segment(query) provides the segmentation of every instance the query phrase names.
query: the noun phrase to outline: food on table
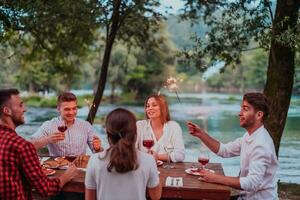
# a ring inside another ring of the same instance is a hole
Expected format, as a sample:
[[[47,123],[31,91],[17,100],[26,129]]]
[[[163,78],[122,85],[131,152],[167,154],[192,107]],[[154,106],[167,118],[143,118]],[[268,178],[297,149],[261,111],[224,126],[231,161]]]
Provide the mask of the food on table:
[[[77,168],[86,168],[89,160],[90,156],[86,155],[81,155],[83,156],[79,156],[74,160],[73,164],[74,163]]]
[[[43,173],[48,176],[56,173],[56,171],[52,169],[42,168]]]
[[[55,158],[54,160],[48,160],[44,162],[43,166],[47,168],[58,168],[62,166],[68,165],[69,163],[70,162],[62,157],[57,157],[59,158]]]

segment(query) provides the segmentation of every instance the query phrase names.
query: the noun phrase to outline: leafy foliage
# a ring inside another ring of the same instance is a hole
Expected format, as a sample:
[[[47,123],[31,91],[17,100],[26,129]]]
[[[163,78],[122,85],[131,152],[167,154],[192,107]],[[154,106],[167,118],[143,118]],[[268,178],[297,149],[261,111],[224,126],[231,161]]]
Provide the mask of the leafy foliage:
[[[33,91],[53,89],[58,90],[69,89],[72,84],[77,81],[80,74],[79,65],[83,60],[82,59],[89,51],[90,46],[95,38],[94,32],[98,25],[95,17],[100,14],[96,7],[97,1],[90,1],[80,0],[75,2],[70,0],[56,1],[51,1],[35,0],[30,2],[24,1],[2,1],[0,4],[0,36],[1,48],[4,52],[7,46],[12,46],[13,55],[22,60],[19,66],[20,71],[17,71],[17,77],[16,81],[21,84],[23,89],[33,89]],[[33,72],[36,77],[31,77]],[[53,84],[53,80],[58,80],[54,83]]]
[[[231,65],[223,72],[210,77],[207,81],[207,86],[219,91],[224,89],[228,91],[231,90],[233,91],[244,92],[248,89],[249,90],[255,90],[262,91],[264,87],[266,81],[267,61],[267,57],[266,53],[262,50],[257,50],[247,54],[244,54],[241,58],[241,62],[237,65]]]
[[[183,52],[183,54],[186,58],[195,60],[200,58],[209,57],[208,64],[204,64],[202,68],[203,72],[210,64],[220,60],[225,61],[226,65],[240,62],[241,53],[246,50],[258,48],[262,48],[268,50],[270,47],[273,30],[272,26],[278,27],[283,26],[284,21],[276,24],[272,24],[273,20],[273,13],[274,9],[272,1],[256,1],[254,2],[250,0],[230,1],[228,2],[224,1],[196,0],[186,0],[184,9],[183,10],[182,19],[192,19],[196,24],[196,20],[203,19],[203,22],[209,26],[210,28],[204,37],[194,36],[195,45],[194,48]],[[276,36],[276,40],[284,45],[295,44],[296,41],[299,41],[299,24],[295,27],[292,27]]]

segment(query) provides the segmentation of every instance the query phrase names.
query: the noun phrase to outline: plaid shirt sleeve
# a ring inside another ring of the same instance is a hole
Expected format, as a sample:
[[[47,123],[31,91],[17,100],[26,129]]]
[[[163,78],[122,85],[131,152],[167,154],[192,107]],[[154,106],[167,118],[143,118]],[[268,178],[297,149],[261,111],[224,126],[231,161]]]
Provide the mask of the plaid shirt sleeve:
[[[59,184],[60,183],[59,179],[50,179],[44,174],[40,165],[40,163],[34,147],[31,143],[27,142],[29,143],[24,144],[22,150],[19,154],[24,175],[30,183],[33,189],[34,188],[43,197],[55,195],[60,189]]]

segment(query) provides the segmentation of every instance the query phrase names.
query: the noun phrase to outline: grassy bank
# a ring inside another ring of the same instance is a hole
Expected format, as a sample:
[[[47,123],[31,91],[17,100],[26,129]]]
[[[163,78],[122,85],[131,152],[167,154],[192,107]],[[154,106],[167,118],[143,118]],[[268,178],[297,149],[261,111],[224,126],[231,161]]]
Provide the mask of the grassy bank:
[[[56,96],[50,97],[41,96],[37,95],[31,95],[33,96],[22,97],[23,101],[25,102],[27,106],[37,107],[46,108],[55,108],[57,105],[57,98]],[[81,107],[87,106],[87,104],[85,100],[89,100],[91,103],[93,99],[93,96],[91,95],[84,95],[82,96],[77,96],[77,98],[78,106]],[[108,98],[104,97],[104,101]]]
[[[55,96],[50,96],[52,97],[47,96],[33,95],[29,95],[31,96],[22,97],[23,101],[25,102],[27,106],[45,108],[55,108],[57,105],[57,97]],[[144,100],[135,100],[133,96],[129,94],[125,94],[123,95],[118,97],[114,97],[112,100],[110,96],[103,96],[101,103],[108,104],[114,104],[119,105],[117,104],[136,105],[142,105],[144,104]],[[77,96],[77,101],[79,109],[81,107],[88,106],[87,102],[85,101],[87,100],[91,103],[92,103],[94,96],[92,95],[80,95],[82,96]]]

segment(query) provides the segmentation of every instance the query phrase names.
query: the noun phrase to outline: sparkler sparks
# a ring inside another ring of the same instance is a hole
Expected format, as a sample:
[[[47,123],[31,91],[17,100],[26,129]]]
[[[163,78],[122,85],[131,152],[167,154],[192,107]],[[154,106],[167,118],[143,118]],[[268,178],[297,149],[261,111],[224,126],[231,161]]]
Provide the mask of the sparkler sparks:
[[[177,92],[179,88],[177,84],[178,80],[174,77],[169,77],[166,81],[165,85],[163,86],[166,88],[171,92],[174,92],[175,93],[177,98],[179,102],[180,104],[181,102],[181,101],[179,97],[178,92]]]

